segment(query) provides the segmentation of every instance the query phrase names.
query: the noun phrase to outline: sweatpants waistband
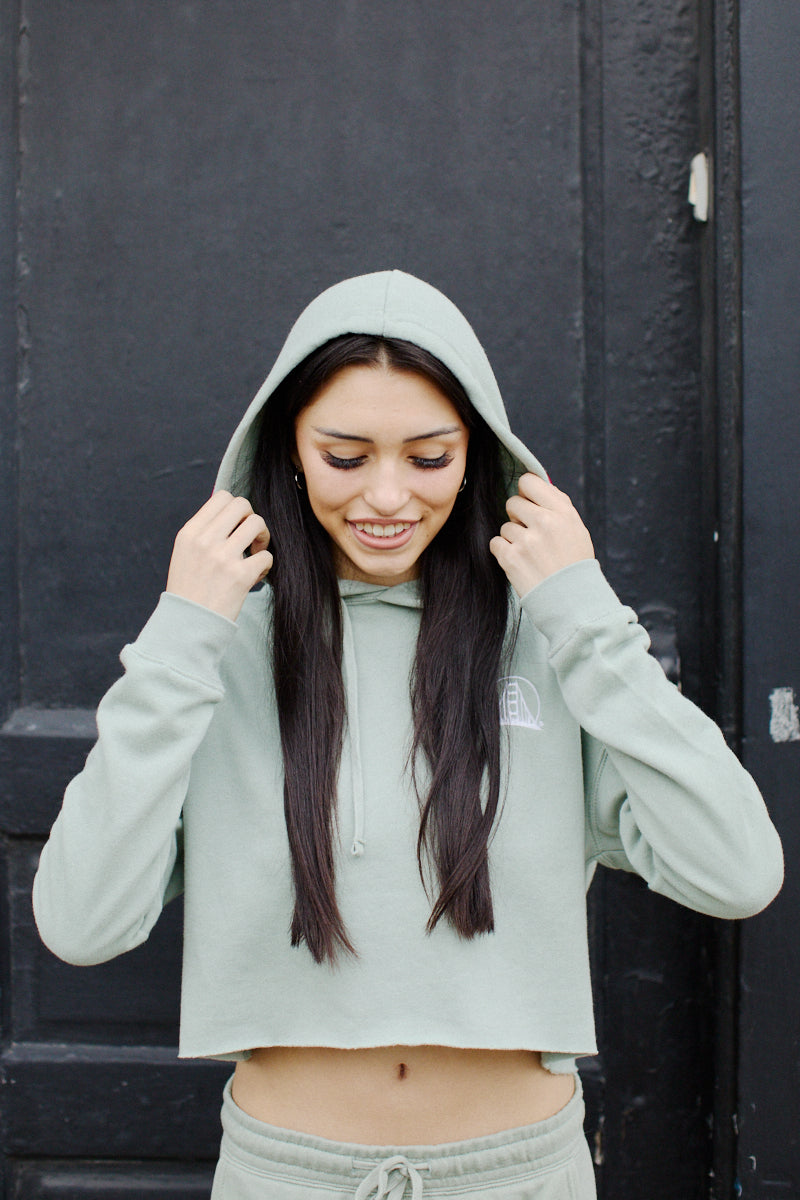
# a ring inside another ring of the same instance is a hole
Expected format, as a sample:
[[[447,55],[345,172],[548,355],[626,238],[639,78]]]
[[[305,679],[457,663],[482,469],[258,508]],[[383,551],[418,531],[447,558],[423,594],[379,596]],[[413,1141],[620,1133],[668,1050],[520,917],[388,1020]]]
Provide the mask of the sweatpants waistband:
[[[232,1098],[230,1079],[224,1089],[222,1115],[225,1153],[256,1171],[269,1162],[297,1172],[298,1181],[305,1170],[318,1183],[325,1181],[338,1186],[375,1174],[394,1160],[405,1164],[404,1169],[423,1179],[426,1193],[436,1190],[436,1180],[467,1185],[472,1181],[500,1181],[507,1172],[517,1175],[529,1168],[532,1174],[553,1170],[574,1155],[583,1138],[584,1106],[580,1081],[576,1074],[574,1095],[557,1114],[533,1124],[467,1140],[434,1145],[380,1146],[345,1143],[269,1125],[242,1111]]]

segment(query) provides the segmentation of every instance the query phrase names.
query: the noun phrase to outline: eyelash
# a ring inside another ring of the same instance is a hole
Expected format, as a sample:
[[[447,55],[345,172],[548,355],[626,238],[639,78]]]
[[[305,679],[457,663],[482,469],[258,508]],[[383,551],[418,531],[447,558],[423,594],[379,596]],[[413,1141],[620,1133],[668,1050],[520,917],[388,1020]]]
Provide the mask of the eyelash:
[[[363,456],[348,458],[340,458],[326,452],[323,456],[327,464],[337,469],[344,470],[354,469],[362,464],[365,460]],[[442,469],[452,462],[452,455],[445,453],[438,458],[433,459],[414,457],[411,460],[417,468],[424,470]]]

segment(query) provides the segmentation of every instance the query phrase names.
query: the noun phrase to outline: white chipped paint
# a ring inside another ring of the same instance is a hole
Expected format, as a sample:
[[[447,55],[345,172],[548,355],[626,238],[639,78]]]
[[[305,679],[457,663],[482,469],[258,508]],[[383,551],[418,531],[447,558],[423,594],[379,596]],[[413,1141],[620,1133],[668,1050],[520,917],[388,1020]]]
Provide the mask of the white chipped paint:
[[[690,176],[688,196],[689,203],[692,205],[695,219],[700,222],[707,222],[709,217],[711,187],[709,158],[704,152],[693,156],[690,165]]]
[[[794,689],[790,687],[774,688],[769,697],[771,708],[771,713],[769,730],[772,740],[777,743],[800,741],[800,715],[796,701]]]

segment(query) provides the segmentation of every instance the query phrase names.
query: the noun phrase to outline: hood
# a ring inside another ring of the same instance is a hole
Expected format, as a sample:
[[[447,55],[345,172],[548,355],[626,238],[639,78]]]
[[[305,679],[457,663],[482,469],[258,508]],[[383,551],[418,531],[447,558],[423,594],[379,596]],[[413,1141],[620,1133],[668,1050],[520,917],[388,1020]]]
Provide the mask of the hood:
[[[432,286],[397,269],[344,280],[322,293],[305,309],[292,328],[269,375],[245,413],[226,450],[214,486],[244,495],[257,439],[259,414],[282,379],[311,353],[332,338],[346,333],[393,337],[412,342],[437,357],[460,380],[474,408],[479,412],[504,448],[511,489],[515,491],[519,475],[529,470],[547,478],[539,462],[511,431],[497,382],[485,353],[469,323],[452,302]],[[343,641],[342,675],[346,692],[348,713],[358,713],[358,669],[350,608],[363,604],[385,603],[391,606],[420,607],[420,600],[417,580],[389,587],[340,579]],[[347,721],[342,751],[342,763],[349,763],[350,799],[353,813],[352,856],[366,853],[365,783],[362,769],[359,722]]]
[[[242,495],[257,439],[257,416],[281,380],[307,356],[330,339],[348,333],[399,338],[414,343],[439,358],[462,383],[472,404],[497,436],[507,454],[515,491],[517,478],[527,470],[548,477],[538,461],[510,429],[503,401],[489,361],[471,326],[455,305],[434,287],[400,270],[373,273],[345,280],[327,289],[309,304],[293,326],[270,373],[246,411],[227,448],[216,479],[215,490],[222,488]]]

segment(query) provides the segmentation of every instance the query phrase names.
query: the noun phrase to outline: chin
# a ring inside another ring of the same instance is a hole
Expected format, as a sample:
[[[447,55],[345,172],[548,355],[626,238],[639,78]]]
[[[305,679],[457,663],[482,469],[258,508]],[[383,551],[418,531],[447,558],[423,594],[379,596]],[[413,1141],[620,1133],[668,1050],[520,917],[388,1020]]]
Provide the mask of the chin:
[[[336,572],[340,577],[353,579],[381,586],[390,586],[416,578],[419,573],[419,558],[415,558],[394,564],[386,562],[381,563],[367,562],[360,558],[356,559],[340,554]]]

